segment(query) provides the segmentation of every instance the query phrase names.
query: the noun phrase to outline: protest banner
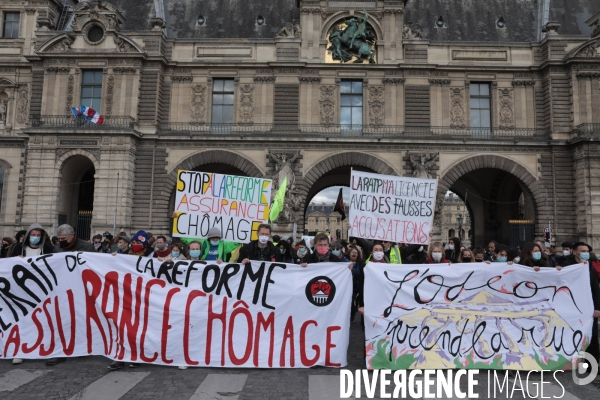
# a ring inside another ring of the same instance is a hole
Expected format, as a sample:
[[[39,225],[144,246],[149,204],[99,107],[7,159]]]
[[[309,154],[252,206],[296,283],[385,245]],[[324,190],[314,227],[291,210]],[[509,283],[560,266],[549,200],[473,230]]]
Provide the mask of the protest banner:
[[[173,223],[173,237],[205,238],[210,228],[218,226],[225,241],[243,243],[247,243],[257,238],[257,228],[262,223],[267,223],[269,218],[272,181],[268,179],[191,171],[179,170],[175,198],[175,217]]]
[[[349,236],[359,237],[367,239],[412,244],[428,244],[430,239],[429,234],[431,230],[435,208],[435,204],[437,189],[437,180],[431,179],[413,178],[375,174],[353,170],[351,176],[350,188],[351,198],[349,208]]]
[[[476,264],[430,265],[396,265],[369,263],[365,269],[365,338],[367,367],[374,369],[503,369],[526,370],[560,370],[571,369],[571,363],[591,341],[594,308],[591,294],[588,264],[565,267],[560,272],[553,268],[543,268],[538,272],[525,266],[496,263],[489,265]]]
[[[0,259],[0,342],[1,358],[38,358],[103,355],[115,360],[183,366],[284,368],[320,366],[341,367],[346,366],[352,283],[346,263],[324,263],[303,268],[297,265],[267,262],[254,262],[247,264],[211,264],[204,261],[177,261],[173,264],[144,257],[87,253],[59,253],[24,259],[16,258]]]

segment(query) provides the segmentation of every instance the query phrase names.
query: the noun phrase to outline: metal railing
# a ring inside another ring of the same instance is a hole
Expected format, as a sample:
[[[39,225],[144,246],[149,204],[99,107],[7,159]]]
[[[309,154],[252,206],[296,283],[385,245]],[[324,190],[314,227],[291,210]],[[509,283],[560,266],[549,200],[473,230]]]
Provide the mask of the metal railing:
[[[286,124],[208,124],[180,122],[176,123],[159,123],[159,135],[164,136],[238,136],[317,137],[362,137],[385,138],[451,138],[468,140],[472,139],[481,140],[516,140],[520,139],[549,140],[551,132],[547,129],[507,128],[475,128],[433,127],[427,126],[419,127],[392,125],[360,125]]]
[[[574,133],[579,137],[585,137],[600,136],[600,123],[583,123],[574,128]]]
[[[80,129],[93,129],[97,130],[108,129],[134,129],[135,121],[131,116],[104,116],[104,120],[102,124],[98,125],[94,123],[82,116],[76,118],[72,115],[33,115],[31,118],[32,128],[53,129],[61,129],[65,128]]]

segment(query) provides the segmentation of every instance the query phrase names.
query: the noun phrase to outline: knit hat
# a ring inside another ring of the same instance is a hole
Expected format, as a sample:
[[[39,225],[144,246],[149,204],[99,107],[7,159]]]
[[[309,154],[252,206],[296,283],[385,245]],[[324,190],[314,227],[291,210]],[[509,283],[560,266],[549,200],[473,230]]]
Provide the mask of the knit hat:
[[[147,234],[144,230],[140,230],[132,237],[132,241],[137,241],[141,242],[144,246],[145,248],[148,244],[148,238]]]
[[[220,230],[218,227],[213,227],[209,229],[209,230],[206,237],[209,239],[215,237],[222,238]]]

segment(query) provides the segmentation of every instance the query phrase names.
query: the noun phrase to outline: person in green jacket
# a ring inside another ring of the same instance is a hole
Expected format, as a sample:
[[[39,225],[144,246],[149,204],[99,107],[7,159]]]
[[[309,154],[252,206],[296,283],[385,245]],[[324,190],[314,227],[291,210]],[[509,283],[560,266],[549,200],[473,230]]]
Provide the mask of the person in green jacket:
[[[230,261],[231,255],[239,246],[239,243],[227,242],[221,239],[221,233],[218,227],[214,227],[208,230],[207,239],[202,242],[201,253],[200,259],[208,261],[216,261],[217,264],[224,262]]]

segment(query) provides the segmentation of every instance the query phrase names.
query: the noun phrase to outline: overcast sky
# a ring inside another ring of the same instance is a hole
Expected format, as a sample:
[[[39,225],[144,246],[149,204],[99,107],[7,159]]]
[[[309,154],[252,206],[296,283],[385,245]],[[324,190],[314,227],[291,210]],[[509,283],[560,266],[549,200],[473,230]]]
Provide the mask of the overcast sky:
[[[334,203],[337,199],[340,188],[344,188],[343,189],[344,204],[349,204],[350,198],[350,187],[334,186],[329,188],[325,189],[320,192],[312,199],[310,203],[319,204],[319,205],[324,202],[326,205],[330,205]],[[451,193],[449,190],[447,194]]]

